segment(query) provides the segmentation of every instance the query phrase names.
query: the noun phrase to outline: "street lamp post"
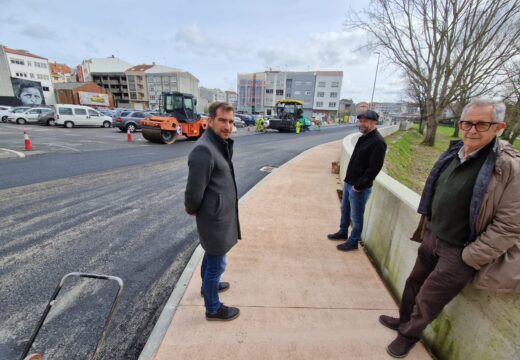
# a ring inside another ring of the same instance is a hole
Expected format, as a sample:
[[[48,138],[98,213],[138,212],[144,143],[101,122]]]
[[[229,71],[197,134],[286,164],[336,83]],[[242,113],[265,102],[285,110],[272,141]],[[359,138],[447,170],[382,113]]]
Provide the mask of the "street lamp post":
[[[380,57],[380,52],[374,52],[378,54],[377,64],[376,69],[374,81],[373,86],[372,94],[370,104],[370,109],[373,109],[373,100],[375,89],[376,82],[377,78],[378,69]]]

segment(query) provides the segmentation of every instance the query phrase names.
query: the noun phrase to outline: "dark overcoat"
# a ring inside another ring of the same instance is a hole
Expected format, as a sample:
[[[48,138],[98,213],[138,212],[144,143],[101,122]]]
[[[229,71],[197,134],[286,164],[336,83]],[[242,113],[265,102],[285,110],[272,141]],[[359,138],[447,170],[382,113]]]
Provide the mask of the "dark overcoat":
[[[232,159],[233,151],[233,139],[224,141],[209,127],[197,142],[188,157],[188,163],[189,171],[185,194],[185,208],[188,213],[196,216],[197,229],[202,247],[209,255],[225,255],[237,242],[241,238],[238,214],[238,195]]]

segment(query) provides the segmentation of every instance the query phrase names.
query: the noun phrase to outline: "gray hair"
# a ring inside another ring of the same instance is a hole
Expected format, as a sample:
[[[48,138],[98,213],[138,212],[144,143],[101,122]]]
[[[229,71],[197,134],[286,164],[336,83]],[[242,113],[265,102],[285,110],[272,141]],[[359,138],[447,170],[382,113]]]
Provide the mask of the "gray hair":
[[[465,115],[468,110],[473,106],[487,106],[492,105],[493,109],[492,110],[492,122],[504,122],[506,110],[506,105],[501,101],[496,101],[485,99],[474,99],[465,106],[462,111],[460,120],[464,120]]]

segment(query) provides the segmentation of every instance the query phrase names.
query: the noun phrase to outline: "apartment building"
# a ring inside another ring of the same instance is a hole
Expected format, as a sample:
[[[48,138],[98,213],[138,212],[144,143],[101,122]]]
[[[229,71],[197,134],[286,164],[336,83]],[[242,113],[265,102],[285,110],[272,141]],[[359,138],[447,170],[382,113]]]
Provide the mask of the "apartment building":
[[[56,62],[49,63],[49,67],[51,78],[52,83],[54,84],[58,83],[75,82],[75,79],[72,78],[73,74],[73,70],[65,64],[61,64]]]
[[[288,72],[286,78],[286,98],[295,99],[303,101],[303,105],[304,115],[308,117],[312,117],[312,111],[314,103],[315,89],[316,77],[314,72]]]
[[[189,72],[166,66],[153,64],[155,65],[144,71],[146,78],[146,87],[148,92],[149,108],[156,110],[160,108],[160,97],[163,92],[174,92],[174,91],[186,93],[194,95],[198,100],[199,96],[199,80]]]
[[[270,70],[265,72],[253,73],[238,73],[237,78],[237,85],[238,101],[237,110],[241,112],[273,114],[277,99],[296,99],[304,102],[303,108],[305,116],[326,120],[337,116],[338,111],[342,85],[343,71],[287,72]]]
[[[121,59],[112,56],[108,58],[96,58],[85,60],[81,63],[82,76],[85,82],[94,82],[98,85],[111,92],[114,95],[115,107],[130,107],[130,100],[128,90],[128,83],[125,71],[133,66],[133,65]]]
[[[236,92],[232,91],[225,91],[226,99],[225,101],[231,105],[235,110],[237,107],[238,99],[238,95]]]
[[[146,79],[146,71],[155,65],[140,64],[130,68],[125,71],[127,79],[128,85],[128,95],[130,103],[130,108],[140,110],[149,109],[149,102],[148,87]]]
[[[237,88],[238,98],[237,111],[247,113],[261,113],[265,111],[264,106],[264,102],[266,87],[266,83],[267,77],[265,72],[258,72],[256,73],[239,73],[237,76]]]
[[[339,108],[339,104],[341,93],[343,73],[342,71],[316,71],[316,81],[314,102],[313,109],[313,117],[314,117],[320,120],[329,120],[337,115]]]
[[[0,85],[0,96],[13,97],[17,98],[19,103],[30,105],[51,104],[55,104],[55,99],[54,90],[49,69],[48,59],[44,57],[33,54],[25,50],[10,48],[0,45],[1,50],[0,55],[3,58],[0,61],[2,65],[2,85]],[[26,103],[21,96],[22,90],[31,88],[34,93],[30,102]],[[13,99],[13,105],[17,101]]]

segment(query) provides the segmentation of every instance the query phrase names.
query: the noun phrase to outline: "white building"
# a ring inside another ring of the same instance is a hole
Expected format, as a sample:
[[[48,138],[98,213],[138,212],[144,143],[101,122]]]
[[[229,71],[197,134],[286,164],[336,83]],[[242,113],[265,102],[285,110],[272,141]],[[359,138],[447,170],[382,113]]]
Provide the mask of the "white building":
[[[319,119],[322,119],[333,116],[339,111],[339,106],[342,86],[343,72],[341,71],[316,71],[316,83],[314,100],[313,111],[313,116]]]
[[[265,71],[265,90],[263,106],[263,111],[267,111],[276,107],[276,100],[282,100],[286,98],[286,87],[287,73],[279,71]]]
[[[53,86],[49,69],[48,59],[43,57],[32,54],[25,50],[17,50],[5,47],[3,47],[3,53],[8,66],[11,78],[12,77],[41,83],[45,104],[50,105],[56,103]]]
[[[196,98],[199,98],[199,79],[189,72],[179,69],[161,65],[155,65],[144,71],[146,78],[146,85],[150,107],[152,109],[158,109],[160,96],[164,92],[174,92],[174,91],[191,94]]]
[[[82,61],[81,68],[82,69],[84,82],[90,82],[94,80],[92,74],[106,74],[125,73],[125,71],[133,66],[133,65],[121,59],[117,58],[112,55],[112,57],[106,58],[97,58],[89,59]]]

